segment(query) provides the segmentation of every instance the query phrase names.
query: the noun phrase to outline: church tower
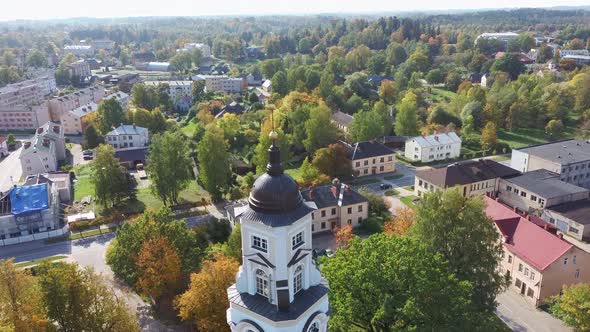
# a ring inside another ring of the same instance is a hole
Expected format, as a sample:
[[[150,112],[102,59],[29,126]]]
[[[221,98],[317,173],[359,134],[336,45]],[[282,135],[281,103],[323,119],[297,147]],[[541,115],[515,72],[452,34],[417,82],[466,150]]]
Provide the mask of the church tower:
[[[277,133],[273,131],[270,135],[273,142],[269,150],[269,161],[266,171],[254,183],[248,202],[235,216],[241,222],[242,245],[242,264],[237,275],[236,283],[228,288],[228,297],[231,306],[227,311],[227,318],[232,332],[327,332],[329,310],[327,281],[322,277],[312,257],[311,213],[316,207],[305,204],[294,180],[283,172],[279,149],[276,143]]]

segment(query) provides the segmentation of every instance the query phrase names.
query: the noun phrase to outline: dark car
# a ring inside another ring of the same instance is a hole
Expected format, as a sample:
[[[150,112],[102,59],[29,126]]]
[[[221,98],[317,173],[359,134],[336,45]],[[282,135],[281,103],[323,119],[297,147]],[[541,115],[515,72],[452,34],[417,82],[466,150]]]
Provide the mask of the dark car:
[[[387,189],[391,189],[392,187],[392,185],[390,184],[385,183],[381,183],[380,186],[380,188],[384,190]]]
[[[84,161],[85,160],[92,160],[94,157],[94,151],[90,150],[84,150],[82,153]]]

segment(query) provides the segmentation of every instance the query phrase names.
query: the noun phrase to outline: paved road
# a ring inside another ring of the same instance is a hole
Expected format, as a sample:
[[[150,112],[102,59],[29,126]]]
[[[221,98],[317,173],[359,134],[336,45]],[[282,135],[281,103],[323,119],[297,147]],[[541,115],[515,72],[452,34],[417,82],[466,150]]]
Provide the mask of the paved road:
[[[22,147],[12,152],[11,151],[10,155],[0,162],[0,168],[1,172],[0,177],[0,192],[6,191],[19,181],[22,175],[22,171],[19,157]]]
[[[573,329],[569,328],[561,321],[553,317],[549,314],[533,307],[520,295],[510,290],[505,291],[496,298],[499,304],[495,313],[514,331],[519,332],[573,332]]]

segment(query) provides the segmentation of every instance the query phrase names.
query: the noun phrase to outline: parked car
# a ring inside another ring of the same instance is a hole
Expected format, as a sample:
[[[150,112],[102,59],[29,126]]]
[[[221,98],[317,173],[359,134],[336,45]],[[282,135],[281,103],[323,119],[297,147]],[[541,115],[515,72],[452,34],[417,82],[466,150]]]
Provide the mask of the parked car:
[[[136,169],[139,177],[141,179],[147,179],[147,174],[144,168],[144,165],[140,163],[136,165]]]
[[[90,160],[94,158],[94,151],[92,150],[85,150],[81,153],[83,154],[83,159],[86,160]]]
[[[380,186],[380,188],[384,190],[387,189],[391,189],[392,187],[392,185],[390,184],[385,183],[381,183]]]

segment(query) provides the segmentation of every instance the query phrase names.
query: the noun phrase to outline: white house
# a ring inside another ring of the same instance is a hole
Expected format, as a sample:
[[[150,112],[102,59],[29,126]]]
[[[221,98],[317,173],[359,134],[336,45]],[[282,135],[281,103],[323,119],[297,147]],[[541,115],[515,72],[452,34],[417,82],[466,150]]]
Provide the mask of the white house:
[[[63,127],[56,123],[49,122],[38,128],[35,135],[31,141],[25,142],[19,157],[21,162],[22,172],[24,176],[55,171],[58,169],[58,161],[65,159],[65,143]]]
[[[461,140],[454,131],[447,133],[436,133],[432,135],[414,137],[405,142],[405,158],[412,161],[420,161],[424,163],[455,158],[459,157],[461,149]]]
[[[148,130],[147,128],[140,127],[133,125],[122,125],[117,128],[113,130],[106,134],[105,139],[106,143],[114,147],[118,151],[127,150],[142,149],[148,146],[149,141]]]
[[[247,204],[240,209],[237,216],[241,224],[242,250],[242,263],[237,274],[236,283],[230,286],[227,291],[230,306],[226,313],[227,321],[232,332],[326,332],[330,309],[328,299],[328,287],[312,257],[312,226],[311,214],[315,209],[314,203],[304,201],[296,183],[289,175],[285,174],[281,165],[279,148],[273,142],[269,152],[269,164],[266,172],[255,181]]]

